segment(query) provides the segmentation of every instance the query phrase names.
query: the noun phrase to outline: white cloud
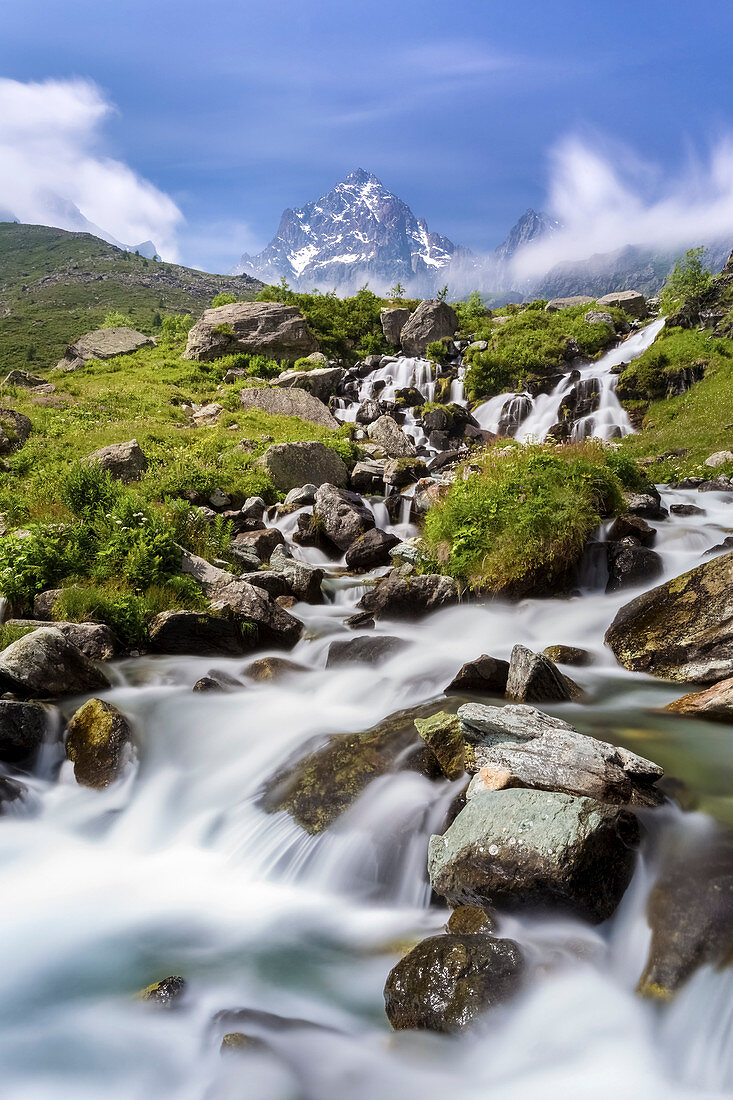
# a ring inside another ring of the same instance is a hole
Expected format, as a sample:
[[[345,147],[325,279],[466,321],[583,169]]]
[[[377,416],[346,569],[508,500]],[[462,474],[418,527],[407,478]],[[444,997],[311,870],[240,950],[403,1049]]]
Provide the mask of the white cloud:
[[[152,238],[164,258],[173,259],[177,257],[176,230],[183,216],[172,199],[120,161],[106,157],[99,151],[100,129],[114,109],[94,83],[81,80],[52,80],[28,84],[0,77],[0,207],[24,222],[53,225],[73,231],[90,227],[130,246]]]
[[[550,159],[550,180],[546,210],[563,224],[563,229],[545,240],[528,245],[515,256],[514,273],[519,278],[544,273],[557,262],[583,260],[595,254],[611,252],[631,244],[659,250],[681,249],[730,237],[733,244],[733,140],[721,140],[705,161],[692,160],[672,176],[622,150],[605,151],[575,137],[564,140],[552,151]]]

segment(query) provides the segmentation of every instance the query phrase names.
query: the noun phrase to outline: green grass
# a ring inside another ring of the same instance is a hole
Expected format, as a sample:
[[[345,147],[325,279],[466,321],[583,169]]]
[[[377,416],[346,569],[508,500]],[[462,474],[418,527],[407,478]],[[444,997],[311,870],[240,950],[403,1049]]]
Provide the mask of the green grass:
[[[440,501],[429,510],[423,534],[435,567],[467,586],[500,594],[520,595],[538,587],[551,590],[561,584],[581,557],[589,536],[598,525],[602,515],[615,514],[623,505],[623,487],[639,487],[644,483],[631,459],[599,444],[585,443],[558,447],[543,445],[523,447],[516,445],[491,447],[467,462]]]

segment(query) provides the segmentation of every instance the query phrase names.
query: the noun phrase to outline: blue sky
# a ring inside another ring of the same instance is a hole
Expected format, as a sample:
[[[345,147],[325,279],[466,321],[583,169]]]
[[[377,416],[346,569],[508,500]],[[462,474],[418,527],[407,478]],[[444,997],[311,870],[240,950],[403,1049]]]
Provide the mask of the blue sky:
[[[373,171],[436,230],[476,250],[494,247],[525,208],[545,205],[555,150],[571,138],[632,178],[635,201],[651,203],[669,178],[702,170],[710,149],[733,133],[730,62],[733,4],[705,1],[693,7],[678,0],[617,0],[612,6],[575,0],[520,3],[354,0],[193,2],[189,0],[29,0],[5,8],[0,46],[0,76],[20,82],[89,79],[115,108],[94,131],[95,153],[125,164],[175,201],[184,218],[175,230],[180,257],[187,263],[227,270],[242,251],[262,247],[274,233],[282,209],[317,197],[357,165]]]

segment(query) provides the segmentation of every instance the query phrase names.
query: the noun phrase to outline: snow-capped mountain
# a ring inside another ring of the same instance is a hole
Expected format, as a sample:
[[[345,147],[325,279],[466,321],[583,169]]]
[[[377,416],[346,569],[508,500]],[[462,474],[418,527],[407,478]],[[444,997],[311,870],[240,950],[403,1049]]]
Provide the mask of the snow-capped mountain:
[[[337,290],[341,294],[353,292],[367,282],[374,291],[382,293],[399,281],[414,294],[430,295],[443,284],[453,258],[462,251],[446,238],[430,232],[424,219],[417,218],[405,203],[385,187],[372,173],[357,169],[319,199],[295,210],[287,208],[282,215],[277,234],[264,250],[256,256],[244,255],[233,274],[250,274],[269,283],[278,282],[283,275],[291,286],[301,289]]]
[[[560,222],[543,212],[537,212],[529,207],[513,226],[504,242],[495,249],[495,256],[501,261],[510,260],[518,250],[531,242],[555,233],[562,227]]]

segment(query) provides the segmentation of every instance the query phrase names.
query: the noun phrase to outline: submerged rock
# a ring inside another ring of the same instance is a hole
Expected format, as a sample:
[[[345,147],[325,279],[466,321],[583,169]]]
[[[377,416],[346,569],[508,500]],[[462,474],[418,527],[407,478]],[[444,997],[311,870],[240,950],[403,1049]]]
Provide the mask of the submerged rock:
[[[79,694],[110,687],[108,678],[57,628],[44,627],[24,636],[0,652],[0,689],[25,697],[44,699]]]
[[[75,778],[79,784],[98,789],[106,787],[116,779],[124,765],[131,757],[132,733],[129,723],[119,710],[111,704],[98,699],[89,699],[73,716],[68,725],[66,744],[66,757],[73,763]]]
[[[390,636],[379,635],[352,638],[345,640],[336,640],[330,644],[326,664],[326,668],[357,662],[372,664],[378,664],[382,661],[388,659],[405,647],[408,643],[402,639]]]
[[[632,587],[659,577],[663,571],[662,557],[655,551],[646,547],[634,544],[629,539],[622,542],[607,544],[607,555],[609,575],[606,591],[611,592],[627,587]]]
[[[596,923],[607,919],[617,907],[631,879],[634,865],[634,851],[639,839],[639,826],[632,814],[589,798],[580,798],[563,793],[510,788],[505,790],[476,792],[443,835],[430,837],[428,864],[431,884],[450,904],[503,905],[511,908],[565,910]]]
[[[284,658],[274,656],[259,659],[253,662],[245,668],[244,674],[257,682],[262,682],[278,680],[286,675],[296,672],[303,672],[308,670],[304,666]]]
[[[522,957],[516,942],[483,934],[466,935],[445,934],[430,937],[419,944],[396,964],[388,976],[384,990],[386,1014],[394,1030],[418,1029],[449,1033],[463,1030],[490,1008],[506,1001],[519,990],[524,967]]]
[[[185,979],[180,976],[169,976],[148,986],[137,994],[140,1000],[151,1003],[160,1008],[171,1009],[187,989]]]

